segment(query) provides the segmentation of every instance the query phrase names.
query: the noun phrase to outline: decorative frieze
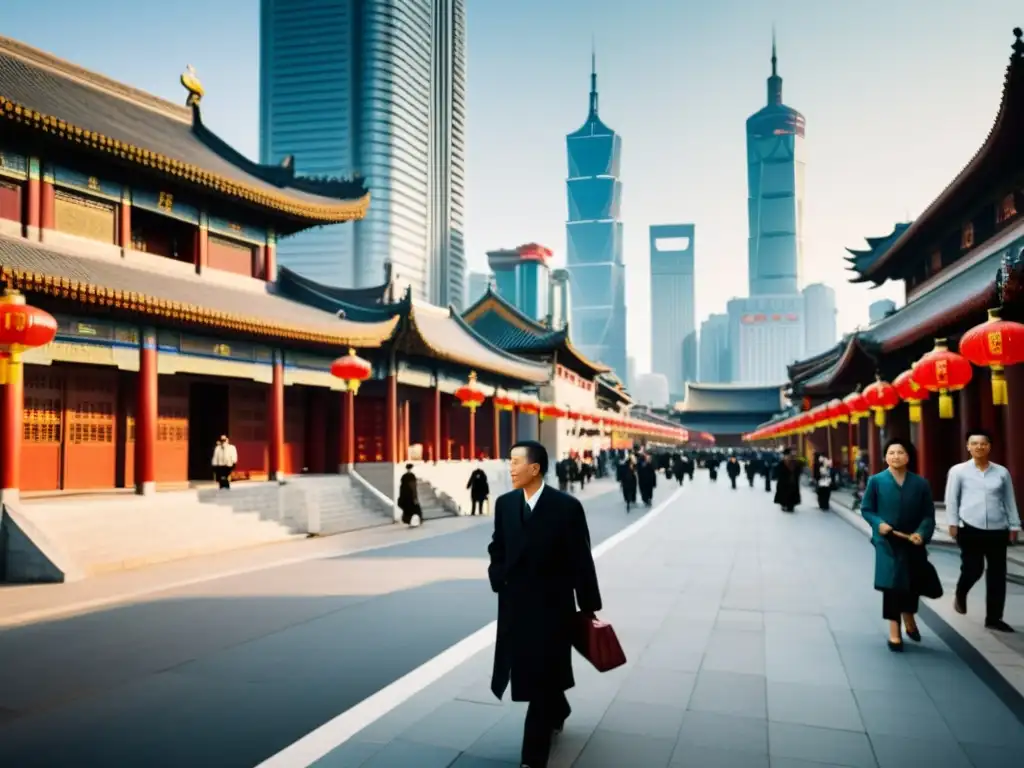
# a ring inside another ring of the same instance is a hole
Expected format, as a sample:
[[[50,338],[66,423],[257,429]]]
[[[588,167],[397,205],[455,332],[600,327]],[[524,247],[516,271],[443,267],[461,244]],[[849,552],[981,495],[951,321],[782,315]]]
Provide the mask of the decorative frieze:
[[[0,176],[5,176],[19,179],[23,179],[27,178],[29,165],[27,157],[19,154],[4,150],[0,150]]]
[[[210,232],[219,234],[230,238],[247,242],[257,245],[264,245],[267,240],[267,231],[258,228],[210,215],[208,219],[208,227]]]
[[[198,226],[200,222],[200,212],[198,208],[179,199],[172,192],[162,191],[156,192],[134,188],[131,192],[131,198],[133,207],[174,218]]]
[[[53,166],[53,183],[57,186],[86,193],[91,196],[118,202],[122,199],[123,191],[122,185],[93,176],[62,166]]]

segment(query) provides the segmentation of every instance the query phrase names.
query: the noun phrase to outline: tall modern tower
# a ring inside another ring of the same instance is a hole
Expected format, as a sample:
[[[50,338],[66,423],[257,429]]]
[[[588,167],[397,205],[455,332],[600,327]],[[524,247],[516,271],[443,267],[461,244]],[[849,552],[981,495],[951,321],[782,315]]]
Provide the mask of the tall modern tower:
[[[802,237],[804,186],[804,151],[805,119],[799,112],[782,103],[782,78],[778,75],[775,40],[773,35],[771,64],[772,72],[767,81],[767,105],[749,118],[746,125],[748,173],[749,263],[749,296],[798,294],[802,267],[803,246]]]
[[[837,312],[835,290],[821,282],[806,286],[803,290],[805,309],[805,355],[810,356],[816,355],[833,347],[837,342]]]
[[[683,399],[686,381],[696,382],[697,368],[697,342],[695,312],[694,253],[694,224],[675,225],[655,225],[650,227],[650,276],[651,354],[652,372],[664,375],[667,381],[670,395],[675,399]]]
[[[533,320],[544,321],[549,312],[550,272],[549,262],[552,256],[552,250],[535,243],[530,243],[511,249],[496,250],[487,253],[489,265],[494,275],[494,283],[499,295]]]
[[[580,129],[567,135],[568,175],[567,269],[569,273],[572,310],[570,331],[574,344],[586,355],[611,367],[622,382],[627,379],[625,272],[623,257],[623,228],[620,215],[621,184],[620,179],[621,138],[599,118],[596,63],[593,54],[588,118]]]
[[[463,204],[464,197],[466,66],[465,0],[261,0],[260,153],[263,163],[292,163],[298,174],[317,176],[365,176],[372,197],[368,217],[354,225],[329,226],[280,241],[279,261],[314,280],[346,286],[364,286],[382,283],[385,263],[390,262],[397,282],[411,285],[414,295],[436,304],[462,307],[465,284]]]

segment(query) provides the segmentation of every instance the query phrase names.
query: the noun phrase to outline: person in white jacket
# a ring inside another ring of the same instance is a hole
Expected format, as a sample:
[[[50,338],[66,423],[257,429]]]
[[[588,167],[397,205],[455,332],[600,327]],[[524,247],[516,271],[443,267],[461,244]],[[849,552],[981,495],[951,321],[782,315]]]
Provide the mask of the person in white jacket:
[[[230,478],[238,460],[237,449],[229,440],[226,435],[222,435],[215,448],[211,462],[215,479],[221,489],[230,489]]]

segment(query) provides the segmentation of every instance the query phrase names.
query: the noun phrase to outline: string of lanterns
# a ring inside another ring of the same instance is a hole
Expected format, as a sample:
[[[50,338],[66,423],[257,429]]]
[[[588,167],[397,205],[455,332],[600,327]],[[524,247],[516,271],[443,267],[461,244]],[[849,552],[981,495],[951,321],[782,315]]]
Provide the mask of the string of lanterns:
[[[1008,403],[1005,370],[1007,366],[1024,363],[1024,324],[1002,320],[998,309],[989,309],[987,321],[968,330],[960,339],[959,354],[951,351],[946,339],[935,339],[935,347],[889,383],[878,376],[872,384],[847,396],[768,424],[743,437],[749,442],[809,433],[823,426],[834,427],[843,422],[855,423],[873,411],[876,426],[885,427],[886,413],[904,401],[909,405],[909,421],[919,423],[921,419],[921,404],[937,393],[940,419],[952,419],[954,415],[953,393],[966,388],[972,380],[974,367],[988,367],[991,371],[992,401],[997,407]]]

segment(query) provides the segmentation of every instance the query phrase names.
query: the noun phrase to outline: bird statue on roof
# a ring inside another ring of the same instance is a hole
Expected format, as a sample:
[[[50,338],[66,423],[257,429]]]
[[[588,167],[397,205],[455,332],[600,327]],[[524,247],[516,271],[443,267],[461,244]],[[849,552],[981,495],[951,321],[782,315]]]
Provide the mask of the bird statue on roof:
[[[188,92],[188,96],[186,100],[186,106],[194,107],[198,106],[205,92],[193,66],[190,64],[186,66],[186,70],[180,77],[180,81],[183,86]]]

